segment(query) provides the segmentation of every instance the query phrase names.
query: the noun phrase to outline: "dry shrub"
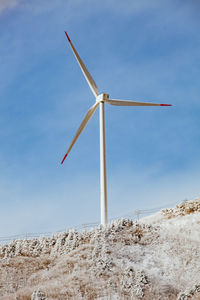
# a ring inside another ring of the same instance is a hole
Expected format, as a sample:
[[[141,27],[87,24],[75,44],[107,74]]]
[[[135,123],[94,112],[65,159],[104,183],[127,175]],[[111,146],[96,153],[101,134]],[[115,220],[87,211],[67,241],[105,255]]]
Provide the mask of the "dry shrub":
[[[178,216],[184,216],[188,214],[191,214],[195,212],[200,212],[200,199],[196,199],[191,201],[186,201],[176,206],[175,208],[165,209],[162,210],[163,215],[167,217],[169,219],[174,218]]]
[[[54,235],[50,238],[41,237],[40,239],[15,241],[8,245],[0,245],[0,299],[6,300],[36,299],[38,291],[41,290],[41,296],[46,300],[89,299],[120,299],[171,300],[176,299],[179,294],[187,288],[191,291],[191,287],[200,282],[198,271],[200,267],[199,238],[200,214],[195,211],[186,214],[182,217],[168,219],[164,218],[164,222],[152,225],[139,223],[129,220],[117,220],[105,227],[100,226],[88,232],[79,232],[72,230]],[[192,297],[197,297],[199,293],[195,292]]]

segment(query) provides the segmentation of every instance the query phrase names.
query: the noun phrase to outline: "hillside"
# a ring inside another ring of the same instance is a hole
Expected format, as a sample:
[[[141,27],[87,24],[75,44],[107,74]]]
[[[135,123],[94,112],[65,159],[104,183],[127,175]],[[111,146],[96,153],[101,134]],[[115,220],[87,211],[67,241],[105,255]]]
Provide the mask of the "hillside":
[[[129,220],[116,220],[105,228],[99,227],[87,232],[70,231],[55,235],[50,238],[43,237],[39,239],[14,241],[7,245],[0,245],[0,300],[18,300],[89,299],[154,299],[177,299],[181,300],[192,299],[200,299],[200,199],[183,203],[171,209],[165,209],[156,214],[136,222]]]

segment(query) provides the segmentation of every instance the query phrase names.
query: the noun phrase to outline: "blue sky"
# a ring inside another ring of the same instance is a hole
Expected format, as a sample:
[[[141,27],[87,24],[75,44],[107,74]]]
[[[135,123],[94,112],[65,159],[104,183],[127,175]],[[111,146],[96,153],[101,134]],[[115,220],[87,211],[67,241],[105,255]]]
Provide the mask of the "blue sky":
[[[108,205],[109,217],[116,217],[138,209],[143,209],[160,206],[199,196],[200,164],[200,137],[199,122],[200,104],[199,98],[200,90],[199,80],[200,70],[200,38],[199,1],[171,0],[164,1],[134,0],[119,1],[73,0],[46,1],[2,0],[0,4],[0,142],[0,236],[27,232],[54,231],[80,224],[100,220],[99,179],[99,143],[98,110],[91,120],[63,165],[60,162],[68,147],[84,115],[95,100],[75,60],[64,33],[67,30],[75,46],[96,82],[100,92],[108,92],[111,98],[167,103],[172,103],[173,107],[131,108],[106,106],[106,137],[108,184]]]

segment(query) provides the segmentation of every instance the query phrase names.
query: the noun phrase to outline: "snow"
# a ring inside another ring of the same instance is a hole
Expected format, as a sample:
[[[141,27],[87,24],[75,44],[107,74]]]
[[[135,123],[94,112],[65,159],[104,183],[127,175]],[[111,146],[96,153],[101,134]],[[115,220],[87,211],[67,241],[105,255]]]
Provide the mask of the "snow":
[[[165,210],[135,222],[131,220],[116,220],[104,228],[100,226],[89,231],[78,232],[73,230],[54,235],[48,238],[44,237],[32,240],[17,240],[5,245],[0,245],[0,299],[41,299],[122,299],[200,299],[200,200],[196,199],[179,205],[172,209]]]

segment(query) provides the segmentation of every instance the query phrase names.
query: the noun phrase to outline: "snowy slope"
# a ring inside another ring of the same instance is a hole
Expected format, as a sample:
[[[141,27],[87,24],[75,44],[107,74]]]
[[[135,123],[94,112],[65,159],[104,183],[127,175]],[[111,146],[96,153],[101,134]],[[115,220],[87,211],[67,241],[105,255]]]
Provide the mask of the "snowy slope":
[[[184,203],[172,209],[165,210],[136,222],[129,220],[118,220],[110,224],[105,228],[99,227],[87,232],[70,231],[55,235],[50,238],[43,238],[32,240],[24,240],[14,241],[8,245],[0,245],[0,299],[33,299],[64,299],[170,299],[200,299],[200,199]]]

